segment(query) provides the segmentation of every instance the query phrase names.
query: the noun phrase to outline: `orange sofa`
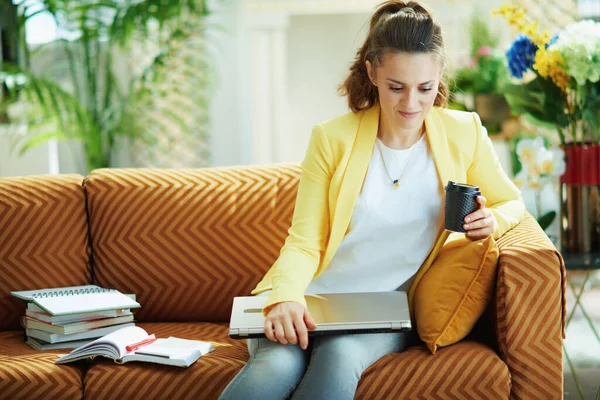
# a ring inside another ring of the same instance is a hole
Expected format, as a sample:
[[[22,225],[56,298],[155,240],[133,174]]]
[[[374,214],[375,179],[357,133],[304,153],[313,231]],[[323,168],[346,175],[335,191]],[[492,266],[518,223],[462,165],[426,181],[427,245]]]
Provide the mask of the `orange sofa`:
[[[298,165],[276,165],[198,169],[104,169],[92,171],[87,178],[77,175],[39,176],[0,179],[0,399],[215,399],[248,359],[245,341],[228,339],[227,330],[233,296],[247,295],[277,257],[291,221],[300,170]],[[356,396],[361,399],[562,399],[562,345],[565,310],[565,272],[561,257],[530,215],[521,224],[501,238],[496,296],[475,331],[460,343],[440,349],[434,356],[421,344],[403,353],[387,355],[364,372]],[[186,369],[139,363],[118,365],[104,358],[57,366],[52,361],[69,350],[35,351],[24,343],[24,334],[19,322],[26,305],[9,295],[12,290],[92,284],[136,294],[142,306],[135,314],[138,325],[160,337],[174,336],[211,341],[217,349]]]

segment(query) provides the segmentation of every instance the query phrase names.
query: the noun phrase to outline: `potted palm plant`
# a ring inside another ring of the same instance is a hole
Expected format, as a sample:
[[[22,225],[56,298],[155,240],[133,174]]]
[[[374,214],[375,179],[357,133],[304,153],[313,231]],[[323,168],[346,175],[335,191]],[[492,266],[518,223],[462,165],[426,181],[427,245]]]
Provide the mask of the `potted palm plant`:
[[[206,0],[92,0],[88,1],[52,0],[13,0],[18,10],[18,29],[26,55],[41,48],[28,49],[22,33],[28,20],[40,13],[51,15],[63,37],[45,46],[53,46],[58,53],[57,60],[64,61],[64,68],[59,76],[33,72],[27,56],[19,65],[6,63],[0,65],[0,80],[6,91],[5,108],[21,104],[25,111],[19,114],[28,126],[27,133],[16,138],[14,148],[22,154],[32,147],[51,139],[81,141],[87,165],[81,173],[86,173],[93,169],[112,166],[114,153],[121,139],[128,138],[151,144],[157,141],[157,130],[167,135],[173,130],[191,133],[193,128],[206,123],[207,95],[202,89],[209,86],[209,65],[204,38],[207,30],[206,18],[210,13]],[[160,99],[170,99],[168,104],[156,105]],[[121,62],[121,73],[115,70],[116,61]],[[137,53],[142,55],[133,62],[131,54]],[[129,60],[129,64],[122,65],[123,59]],[[200,116],[190,119],[189,115]]]

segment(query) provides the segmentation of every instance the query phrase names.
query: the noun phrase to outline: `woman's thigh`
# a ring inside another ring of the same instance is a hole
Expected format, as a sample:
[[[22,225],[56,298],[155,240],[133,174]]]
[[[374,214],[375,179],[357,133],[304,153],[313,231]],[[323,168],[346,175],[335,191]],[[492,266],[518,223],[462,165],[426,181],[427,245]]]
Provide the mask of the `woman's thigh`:
[[[384,333],[380,334],[353,334],[315,337],[309,365],[300,384],[294,393],[293,399],[352,399],[355,393],[362,374],[367,368],[383,356],[391,353],[404,351],[411,343],[409,333]],[[330,397],[332,393],[336,393],[334,397]]]
[[[248,362],[226,388],[219,399],[284,399],[293,391],[305,372],[308,362],[307,351],[303,351],[298,345],[285,345],[263,338],[259,339],[248,339],[247,343],[250,356]]]
[[[409,333],[400,333],[358,334],[337,335],[318,337],[314,338],[313,348],[311,359],[318,360],[320,364],[332,364],[339,368],[352,368],[361,373],[372,364],[380,358],[391,353],[404,351],[410,344],[410,340]]]

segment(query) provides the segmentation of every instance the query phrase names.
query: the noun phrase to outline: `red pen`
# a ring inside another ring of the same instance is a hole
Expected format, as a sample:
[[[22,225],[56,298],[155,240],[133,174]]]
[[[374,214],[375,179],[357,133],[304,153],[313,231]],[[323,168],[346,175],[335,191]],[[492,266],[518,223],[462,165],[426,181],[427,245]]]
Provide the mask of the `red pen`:
[[[136,350],[155,341],[156,341],[156,339],[155,334],[151,334],[145,339],[137,343],[134,343],[126,346],[126,349],[128,352]]]

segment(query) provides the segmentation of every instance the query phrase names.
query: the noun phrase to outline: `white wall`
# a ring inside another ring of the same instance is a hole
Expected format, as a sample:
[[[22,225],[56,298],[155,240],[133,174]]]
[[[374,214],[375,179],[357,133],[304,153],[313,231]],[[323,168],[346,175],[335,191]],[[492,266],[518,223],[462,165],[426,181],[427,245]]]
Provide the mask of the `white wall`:
[[[0,126],[0,176],[17,176],[47,174],[49,171],[49,156],[48,145],[42,145],[32,149],[21,158],[15,152],[11,151],[11,142],[6,127]]]
[[[211,103],[210,139],[211,147],[211,164],[217,166],[223,165],[246,164],[251,162],[249,149],[250,145],[249,130],[249,110],[251,99],[249,95],[249,74],[247,70],[249,63],[244,57],[244,30],[245,23],[242,4],[236,0],[223,0],[213,20],[222,30],[213,32],[214,39],[212,51],[216,73],[215,91]]]
[[[337,14],[335,15],[299,15],[291,17],[288,30],[287,53],[288,77],[288,130],[283,135],[290,138],[285,154],[281,154],[282,161],[298,162],[302,160],[313,126],[324,121],[348,112],[347,99],[337,94],[337,87],[345,79],[350,65],[363,42],[368,30],[369,14]]]

